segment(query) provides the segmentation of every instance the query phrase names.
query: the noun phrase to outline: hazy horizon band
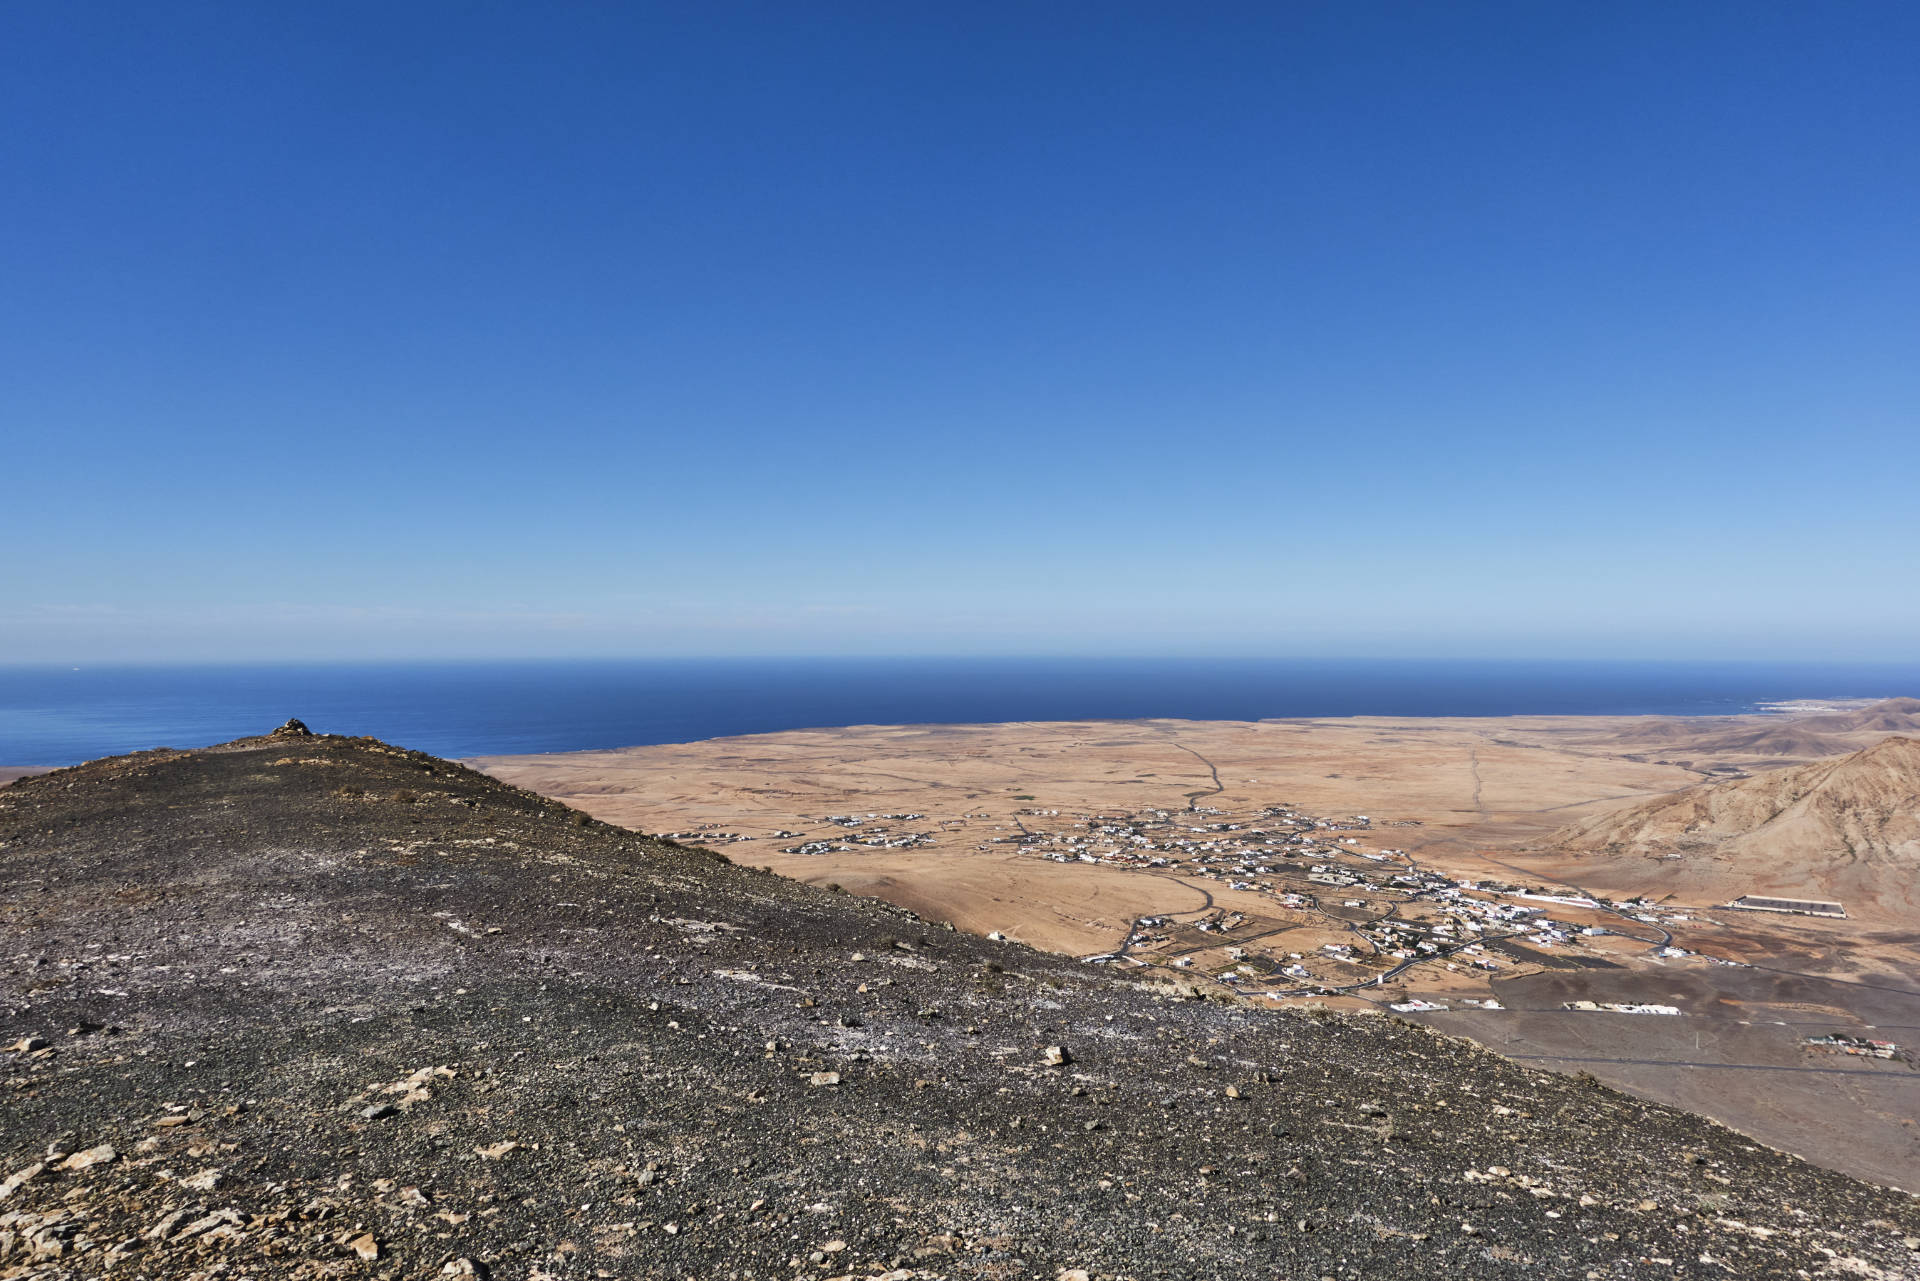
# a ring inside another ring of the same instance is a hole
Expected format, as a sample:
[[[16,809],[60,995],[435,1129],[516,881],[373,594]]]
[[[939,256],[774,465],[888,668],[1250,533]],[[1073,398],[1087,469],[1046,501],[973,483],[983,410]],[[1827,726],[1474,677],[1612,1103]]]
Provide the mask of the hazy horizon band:
[[[295,715],[322,732],[366,734],[445,756],[585,750],[847,725],[1160,718],[1214,720],[1347,716],[1728,715],[1797,700],[1879,698],[1920,692],[1920,664],[1271,659],[901,659],[716,659],[103,666],[0,666],[0,766],[49,766],[160,746],[193,747],[262,732]]]

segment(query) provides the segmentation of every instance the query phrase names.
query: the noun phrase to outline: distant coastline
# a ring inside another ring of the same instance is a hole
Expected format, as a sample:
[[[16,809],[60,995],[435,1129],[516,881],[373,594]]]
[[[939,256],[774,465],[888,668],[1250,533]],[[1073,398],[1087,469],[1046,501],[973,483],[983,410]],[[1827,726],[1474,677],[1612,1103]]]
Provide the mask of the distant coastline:
[[[1920,663],[1892,664],[1276,659],[765,659],[158,666],[0,666],[0,766],[48,767],[153,747],[196,747],[257,732],[297,715],[322,732],[370,734],[450,757],[598,749],[836,726],[1158,718],[1217,720],[1375,716],[1653,715],[1706,716],[1792,710],[1797,704],[1866,700],[1920,691]]]

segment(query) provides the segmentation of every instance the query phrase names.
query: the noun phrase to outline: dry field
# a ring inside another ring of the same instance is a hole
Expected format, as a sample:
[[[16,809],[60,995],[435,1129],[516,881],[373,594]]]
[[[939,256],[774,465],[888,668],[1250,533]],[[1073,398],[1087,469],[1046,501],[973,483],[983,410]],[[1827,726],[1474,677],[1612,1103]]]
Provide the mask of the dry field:
[[[1586,1072],[1649,1097],[1702,1111],[1772,1144],[1879,1182],[1920,1190],[1920,1073],[1910,1063],[1814,1051],[1805,1038],[1834,1031],[1902,1043],[1920,1039],[1920,940],[1899,896],[1850,901],[1847,921],[1723,910],[1733,896],[1820,886],[1819,867],[1782,869],[1778,884],[1753,882],[1754,862],[1676,878],[1671,862],[1566,849],[1556,838],[1687,787],[1773,771],[1869,746],[1907,725],[1899,703],[1875,708],[1809,708],[1787,716],[1682,720],[1658,718],[1359,719],[1300,722],[1089,722],[816,730],[601,752],[474,760],[475,766],[616,823],[719,849],[736,861],[895,902],[930,918],[1075,955],[1116,954],[1143,974],[1265,1004],[1313,999],[1354,1008],[1423,1002],[1448,1007],[1409,1014],[1544,1066]],[[1679,1015],[1639,1015],[1564,1009],[1572,1001],[1660,1003]]]

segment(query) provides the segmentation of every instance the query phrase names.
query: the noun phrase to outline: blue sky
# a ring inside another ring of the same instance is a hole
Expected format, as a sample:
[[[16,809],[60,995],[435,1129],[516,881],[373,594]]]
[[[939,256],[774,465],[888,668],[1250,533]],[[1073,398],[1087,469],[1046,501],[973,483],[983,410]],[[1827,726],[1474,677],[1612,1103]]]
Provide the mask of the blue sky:
[[[1920,647],[1920,10],[1909,4],[788,5],[11,5],[0,16],[0,551],[0,659],[938,653],[1910,658]]]

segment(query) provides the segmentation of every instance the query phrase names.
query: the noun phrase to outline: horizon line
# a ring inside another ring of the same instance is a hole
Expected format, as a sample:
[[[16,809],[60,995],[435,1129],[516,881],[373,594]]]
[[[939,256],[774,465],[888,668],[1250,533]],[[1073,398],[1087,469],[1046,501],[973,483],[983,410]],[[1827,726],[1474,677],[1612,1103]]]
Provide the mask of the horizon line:
[[[1920,654],[1901,657],[1723,657],[1707,655],[1617,656],[1586,654],[1345,655],[1321,653],[1273,654],[1185,654],[1038,652],[988,654],[932,651],[863,654],[787,652],[724,654],[677,653],[572,655],[562,654],[315,656],[272,656],[256,655],[91,659],[0,659],[0,671],[32,669],[105,669],[240,666],[252,667],[413,665],[452,666],[492,664],[587,665],[631,663],[697,663],[718,665],[756,663],[970,663],[989,664],[1078,662],[1103,664],[1134,663],[1243,664],[1252,663],[1363,664],[1489,664],[1572,665],[1856,666],[1861,667],[1920,666]]]

